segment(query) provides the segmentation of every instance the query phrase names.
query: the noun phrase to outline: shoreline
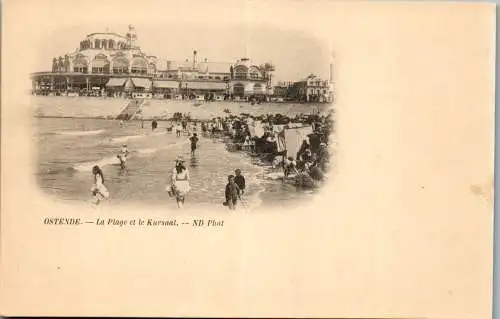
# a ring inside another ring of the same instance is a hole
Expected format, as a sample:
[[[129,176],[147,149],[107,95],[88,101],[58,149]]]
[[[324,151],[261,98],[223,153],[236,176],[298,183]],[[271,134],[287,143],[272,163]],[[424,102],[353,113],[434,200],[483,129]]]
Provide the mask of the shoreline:
[[[286,202],[294,202],[294,194],[300,194],[299,198],[305,198],[315,193],[317,189],[308,190],[297,187],[291,179],[285,183],[274,175],[280,174],[271,167],[272,162],[268,154],[252,154],[246,151],[241,150],[235,151],[231,151],[226,148],[228,144],[232,144],[229,136],[224,135],[216,136],[212,136],[205,134],[201,134],[205,139],[224,145],[224,153],[231,153],[242,159],[245,158],[257,171],[247,176],[249,184],[253,184],[257,186],[254,193],[248,195],[242,203],[247,209],[255,209],[264,205],[268,207],[281,206]],[[46,116],[38,118],[44,118],[51,119],[55,118],[68,119],[73,119],[77,120],[83,118],[70,117]],[[125,200],[120,200],[119,205],[125,204]],[[139,122],[136,119],[135,123]],[[228,155],[224,155],[226,158]]]
[[[168,121],[174,119],[174,113],[187,114],[194,121],[210,120],[219,117],[230,117],[234,115],[267,116],[292,116],[325,115],[335,111],[335,105],[331,103],[279,103],[267,102],[259,104],[254,104],[243,102],[239,103],[234,101],[208,102],[203,102],[180,100],[147,99],[142,102],[139,112],[129,121],[146,120]],[[132,100],[108,98],[64,97],[50,97],[40,98],[32,97],[32,114],[35,118],[96,119],[116,120]]]

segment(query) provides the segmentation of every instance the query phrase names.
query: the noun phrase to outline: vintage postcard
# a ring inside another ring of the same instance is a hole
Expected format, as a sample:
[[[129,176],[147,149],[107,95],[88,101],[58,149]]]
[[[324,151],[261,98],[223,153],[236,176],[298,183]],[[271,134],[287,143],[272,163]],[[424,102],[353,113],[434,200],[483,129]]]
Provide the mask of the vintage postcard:
[[[494,106],[495,68],[495,6],[487,3],[286,1],[103,1],[21,0],[4,2],[2,46],[0,277],[0,314],[6,316],[129,316],[490,318],[492,308]]]

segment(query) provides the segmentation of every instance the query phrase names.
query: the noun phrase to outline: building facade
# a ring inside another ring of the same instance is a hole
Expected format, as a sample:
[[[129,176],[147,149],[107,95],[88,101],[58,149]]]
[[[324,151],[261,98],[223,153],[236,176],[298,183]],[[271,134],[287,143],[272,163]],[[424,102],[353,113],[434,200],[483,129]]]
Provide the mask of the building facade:
[[[137,35],[133,26],[129,26],[128,33],[124,36],[111,32],[89,34],[81,41],[78,49],[63,56],[52,58],[52,70],[48,72],[36,72],[31,75],[33,90],[36,94],[69,94],[100,95],[105,94],[109,96],[140,94],[168,98],[212,99],[229,98],[247,98],[257,95],[268,95],[269,81],[271,74],[264,66],[254,65],[247,57],[235,62],[211,62],[206,59],[198,62],[197,51],[193,51],[192,60],[178,61],[164,60],[144,52],[140,47],[136,45]]]
[[[294,100],[304,102],[309,102],[328,103],[333,102],[333,95],[332,84],[330,81],[321,79],[322,78],[312,74],[307,77],[299,81],[293,83],[287,87],[288,98]]]
[[[275,98],[279,98],[284,100],[291,99],[290,87],[292,86],[293,82],[278,82],[273,88],[273,97]]]

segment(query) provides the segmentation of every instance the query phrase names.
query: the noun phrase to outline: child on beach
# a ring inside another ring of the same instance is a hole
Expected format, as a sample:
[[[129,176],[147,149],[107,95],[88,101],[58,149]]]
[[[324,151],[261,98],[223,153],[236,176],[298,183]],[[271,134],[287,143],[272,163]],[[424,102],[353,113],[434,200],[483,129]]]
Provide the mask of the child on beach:
[[[178,156],[175,162],[175,167],[172,171],[171,180],[171,185],[166,187],[166,189],[170,196],[175,196],[178,208],[182,208],[184,204],[185,198],[187,194],[191,189],[189,181],[189,173],[188,169],[184,166],[184,160],[182,156]]]
[[[297,165],[296,161],[292,158],[294,157],[289,156],[284,158],[283,167],[284,173],[284,177],[283,182],[291,173],[295,174],[298,174]]]
[[[240,190],[238,186],[235,182],[235,180],[234,175],[229,175],[228,178],[228,184],[226,185],[225,194],[226,201],[224,204],[228,206],[230,210],[235,210],[238,198],[241,199]]]
[[[127,159],[129,152],[126,144],[123,144],[120,152],[117,156],[117,157],[120,161],[120,165],[123,170],[125,168]]]
[[[191,143],[191,154],[194,155],[197,147],[198,140],[197,133],[194,133],[192,137],[189,138],[189,139]]]
[[[151,124],[151,127],[154,132],[158,127],[158,121],[154,120],[153,121]]]
[[[94,205],[98,205],[102,200],[109,198],[110,195],[108,190],[107,189],[104,185],[104,178],[103,173],[100,167],[96,165],[95,165],[92,170],[94,178],[94,184],[92,188],[91,187],[91,191],[94,197],[93,202]]]
[[[182,129],[182,125],[179,123],[177,123],[176,128],[176,136],[179,137],[181,136]]]
[[[238,186],[241,192],[241,195],[243,195],[245,190],[246,185],[245,183],[245,179],[243,175],[241,175],[241,171],[240,169],[236,169],[235,172],[235,176],[234,181]]]

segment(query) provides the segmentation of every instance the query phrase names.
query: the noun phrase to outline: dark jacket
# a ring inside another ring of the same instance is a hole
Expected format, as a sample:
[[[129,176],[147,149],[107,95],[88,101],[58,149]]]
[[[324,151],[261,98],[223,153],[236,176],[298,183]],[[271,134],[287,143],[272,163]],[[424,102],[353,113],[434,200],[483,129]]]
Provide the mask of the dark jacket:
[[[238,186],[240,190],[244,190],[246,185],[245,184],[245,179],[243,175],[237,175],[234,180],[235,182]]]
[[[303,155],[307,149],[310,149],[310,145],[304,140],[301,145],[299,150],[296,155],[296,159],[299,160],[302,154]]]
[[[196,146],[197,142],[198,142],[198,138],[194,136],[193,136],[189,138],[191,142],[191,146]]]

